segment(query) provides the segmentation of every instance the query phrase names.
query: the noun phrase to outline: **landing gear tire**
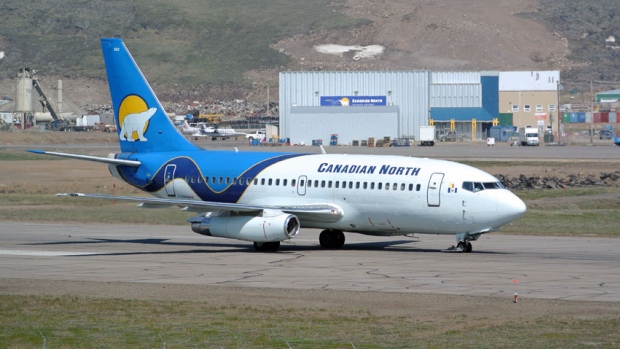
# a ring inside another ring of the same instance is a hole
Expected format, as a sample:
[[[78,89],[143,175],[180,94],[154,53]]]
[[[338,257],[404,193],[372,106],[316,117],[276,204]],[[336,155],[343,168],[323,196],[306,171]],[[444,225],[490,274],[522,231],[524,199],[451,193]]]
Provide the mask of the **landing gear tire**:
[[[277,242],[255,242],[253,243],[255,251],[260,252],[274,252],[278,250],[280,246],[280,241],[275,241]]]
[[[457,251],[461,252],[468,253],[472,252],[473,246],[472,248],[472,244],[468,241],[462,241],[457,244]]]
[[[341,249],[345,242],[345,237],[343,231],[333,230],[325,230],[320,233],[319,240],[321,247],[325,249]]]

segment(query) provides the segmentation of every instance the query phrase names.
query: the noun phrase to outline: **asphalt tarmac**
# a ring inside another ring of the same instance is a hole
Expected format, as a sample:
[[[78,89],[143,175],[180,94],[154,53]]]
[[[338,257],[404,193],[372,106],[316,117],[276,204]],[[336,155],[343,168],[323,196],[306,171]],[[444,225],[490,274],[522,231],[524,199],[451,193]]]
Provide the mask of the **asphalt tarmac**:
[[[495,233],[484,235],[474,243],[474,252],[466,254],[440,252],[454,243],[454,237],[427,235],[411,237],[373,237],[356,234],[346,234],[347,242],[342,250],[322,250],[318,243],[318,230],[304,228],[296,239],[282,244],[278,253],[255,253],[251,243],[202,236],[192,233],[188,226],[144,226],[16,223],[0,223],[0,278],[31,280],[64,280],[121,283],[125,282],[300,289],[316,289],[510,297],[517,291],[519,298],[615,302],[620,300],[620,239],[512,236]]]

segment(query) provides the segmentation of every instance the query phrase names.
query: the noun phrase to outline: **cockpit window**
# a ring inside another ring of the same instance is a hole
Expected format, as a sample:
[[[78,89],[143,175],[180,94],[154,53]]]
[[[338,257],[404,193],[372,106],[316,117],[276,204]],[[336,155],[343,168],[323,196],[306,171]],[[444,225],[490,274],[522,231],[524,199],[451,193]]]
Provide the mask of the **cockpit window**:
[[[483,183],[485,189],[502,189],[503,187],[502,183],[498,181],[496,182],[487,182]]]
[[[462,187],[465,190],[473,192],[478,192],[487,189],[487,190],[492,189],[504,189],[505,187],[499,181],[491,182],[471,182],[467,181],[469,182],[463,182]]]
[[[471,182],[463,182],[462,187],[465,190],[469,191],[473,191],[473,183]]]

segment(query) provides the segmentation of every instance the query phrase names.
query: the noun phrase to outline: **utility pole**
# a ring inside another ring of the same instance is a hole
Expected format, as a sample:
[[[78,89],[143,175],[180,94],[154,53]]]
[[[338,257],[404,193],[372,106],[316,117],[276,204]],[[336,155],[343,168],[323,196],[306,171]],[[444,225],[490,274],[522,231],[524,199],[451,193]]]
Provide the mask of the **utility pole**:
[[[594,114],[593,107],[593,88],[592,79],[590,82],[590,90],[591,94],[590,103],[590,115],[591,113],[590,122],[590,144],[593,144],[593,112]]]
[[[557,130],[558,134],[558,144],[561,144],[561,133],[562,135],[561,124],[562,114],[560,107],[560,83],[559,78],[556,82],[557,98],[557,110],[556,108],[558,115],[558,126]]]

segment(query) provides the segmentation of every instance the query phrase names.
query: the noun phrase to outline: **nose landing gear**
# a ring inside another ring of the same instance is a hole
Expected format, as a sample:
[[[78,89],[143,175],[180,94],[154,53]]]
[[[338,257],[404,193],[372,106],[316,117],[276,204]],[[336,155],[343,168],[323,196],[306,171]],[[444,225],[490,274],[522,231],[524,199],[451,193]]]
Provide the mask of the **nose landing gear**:
[[[457,245],[442,251],[447,252],[459,252],[468,253],[472,252],[472,245],[470,241],[476,241],[482,233],[475,234],[461,233],[456,235],[456,239]]]

